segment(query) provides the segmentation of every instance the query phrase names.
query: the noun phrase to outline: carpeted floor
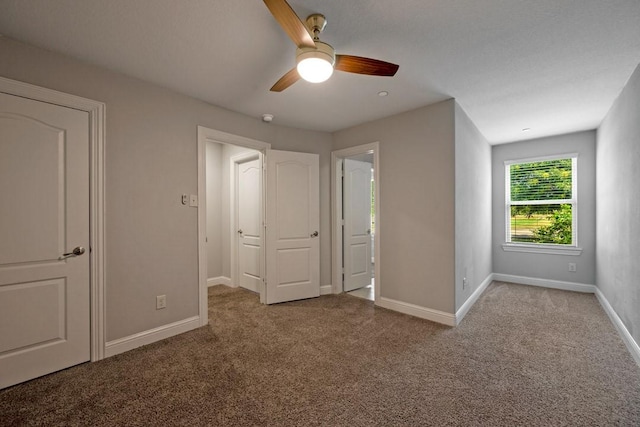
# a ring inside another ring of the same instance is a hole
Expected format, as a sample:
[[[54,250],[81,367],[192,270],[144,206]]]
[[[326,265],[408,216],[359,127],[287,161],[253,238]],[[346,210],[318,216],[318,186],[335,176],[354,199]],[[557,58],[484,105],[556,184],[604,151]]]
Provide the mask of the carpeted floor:
[[[209,326],[95,363],[86,364],[0,391],[0,425],[81,425],[92,426],[133,425],[350,426],[486,425],[491,426],[607,425],[640,426],[640,371],[593,295],[500,283],[496,281],[485,292],[458,328],[450,328],[375,307],[371,302],[347,295],[325,296],[315,299],[270,306],[260,305],[256,293],[218,286],[209,289]]]

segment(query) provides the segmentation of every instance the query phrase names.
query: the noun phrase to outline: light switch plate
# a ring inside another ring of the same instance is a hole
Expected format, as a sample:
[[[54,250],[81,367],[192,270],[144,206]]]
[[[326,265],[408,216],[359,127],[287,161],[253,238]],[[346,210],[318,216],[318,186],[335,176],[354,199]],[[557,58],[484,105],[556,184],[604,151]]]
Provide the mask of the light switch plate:
[[[195,195],[191,194],[190,197],[189,202],[189,206],[192,207],[197,207],[198,205],[198,199],[197,195]]]

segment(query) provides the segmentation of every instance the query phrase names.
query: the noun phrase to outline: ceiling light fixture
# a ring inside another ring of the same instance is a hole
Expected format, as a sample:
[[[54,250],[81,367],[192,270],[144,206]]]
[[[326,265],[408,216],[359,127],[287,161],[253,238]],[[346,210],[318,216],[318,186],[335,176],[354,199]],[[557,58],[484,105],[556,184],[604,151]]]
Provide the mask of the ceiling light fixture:
[[[266,123],[269,123],[273,121],[274,116],[271,114],[266,113],[268,114],[262,114],[262,121]]]
[[[383,97],[385,97],[389,95],[389,92],[387,91],[380,91],[379,93],[378,91],[378,96]]]
[[[531,128],[524,128],[523,127],[522,132],[527,132],[531,130]]]
[[[297,69],[300,76],[305,80],[312,83],[318,83],[326,81],[333,74],[335,59],[335,50],[329,45],[319,41],[315,41],[316,48],[310,48],[306,47],[298,48],[296,53]]]

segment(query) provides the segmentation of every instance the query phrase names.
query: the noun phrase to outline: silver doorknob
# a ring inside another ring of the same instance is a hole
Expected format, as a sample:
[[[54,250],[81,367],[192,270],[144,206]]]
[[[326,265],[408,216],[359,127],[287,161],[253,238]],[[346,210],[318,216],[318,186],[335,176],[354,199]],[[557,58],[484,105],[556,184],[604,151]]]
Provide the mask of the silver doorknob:
[[[85,251],[86,251],[84,247],[79,246],[75,248],[74,248],[72,252],[68,253],[64,253],[59,259],[60,260],[66,259],[66,258],[79,256],[85,253]]]
[[[309,236],[312,238],[317,237],[319,233],[317,232],[319,231],[315,231]]]

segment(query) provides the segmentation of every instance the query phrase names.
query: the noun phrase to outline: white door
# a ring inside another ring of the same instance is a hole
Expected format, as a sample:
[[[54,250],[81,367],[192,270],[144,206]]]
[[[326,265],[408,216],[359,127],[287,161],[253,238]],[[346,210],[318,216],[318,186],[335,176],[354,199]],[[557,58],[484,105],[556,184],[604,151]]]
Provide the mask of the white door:
[[[63,258],[64,253],[78,252],[89,251],[89,122],[88,113],[6,94],[0,94],[0,236],[0,388],[5,387],[90,360],[90,311],[89,254]]]
[[[316,297],[320,295],[319,271],[319,156],[315,154],[268,150],[266,170],[267,179],[266,186],[266,304]]]
[[[262,171],[260,158],[236,163],[236,199],[237,231],[236,236],[238,240],[236,247],[238,251],[237,257],[238,261],[238,285],[255,292],[260,292],[261,274],[260,269],[262,238],[261,203],[262,183],[261,179]]]
[[[349,291],[369,285],[372,277],[371,248],[371,191],[372,167],[370,163],[348,159],[344,159],[343,204],[344,232],[344,253],[344,292]]]

